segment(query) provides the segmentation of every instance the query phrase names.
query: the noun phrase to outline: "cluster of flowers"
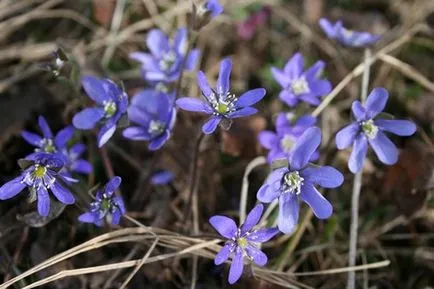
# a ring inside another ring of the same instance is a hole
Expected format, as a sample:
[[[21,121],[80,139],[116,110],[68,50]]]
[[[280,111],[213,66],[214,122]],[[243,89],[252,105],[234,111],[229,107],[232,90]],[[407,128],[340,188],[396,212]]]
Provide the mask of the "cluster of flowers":
[[[252,106],[265,97],[266,92],[263,87],[247,91],[238,96],[230,90],[231,59],[222,59],[215,89],[210,86],[204,72],[198,71],[197,80],[204,99],[189,97],[177,97],[177,92],[170,89],[181,78],[183,70],[193,70],[200,54],[197,49],[188,50],[188,31],[184,28],[178,30],[172,42],[161,30],[151,30],[145,40],[150,53],[137,52],[131,53],[130,58],[140,62],[143,77],[152,87],[136,93],[129,104],[128,96],[114,81],[87,76],[82,78],[82,86],[87,95],[95,102],[95,106],[85,108],[74,116],[72,125],[62,130],[54,137],[44,118],[39,117],[39,125],[43,133],[42,137],[27,131],[21,133],[25,140],[36,147],[35,151],[22,162],[23,174],[0,187],[0,199],[10,199],[28,187],[32,198],[37,201],[38,212],[43,216],[48,216],[50,208],[49,190],[62,203],[71,204],[76,201],[68,186],[77,180],[72,177],[72,173],[90,173],[93,167],[80,157],[86,148],[80,142],[68,147],[75,129],[92,130],[98,127],[97,142],[100,148],[111,138],[126,115],[134,125],[123,130],[123,137],[133,140],[147,141],[149,150],[159,150],[170,137],[176,118],[176,106],[184,110],[203,113],[211,117],[202,125],[202,133],[209,134],[215,132],[218,126],[227,129],[233,119],[253,115],[259,111]],[[215,264],[219,265],[232,258],[228,282],[233,284],[240,278],[246,259],[262,267],[267,263],[267,256],[259,249],[259,244],[268,241],[278,233],[291,234],[297,226],[299,214],[299,199],[309,205],[317,218],[325,219],[331,216],[333,209],[331,203],[323,197],[316,187],[335,188],[343,184],[343,175],[333,167],[310,164],[319,158],[318,148],[321,142],[321,130],[315,126],[317,119],[309,115],[298,116],[292,112],[281,112],[277,117],[275,131],[263,131],[259,136],[260,143],[269,150],[267,159],[270,164],[279,159],[286,159],[288,164],[271,172],[257,193],[257,199],[263,203],[279,202],[277,228],[259,228],[264,205],[257,204],[248,215],[244,223],[238,228],[233,220],[224,216],[212,216],[210,223],[227,241],[215,259]],[[356,121],[342,129],[336,136],[337,148],[344,149],[354,144],[349,163],[350,170],[355,173],[362,168],[369,143],[382,163],[392,164],[397,161],[398,151],[392,142],[385,136],[384,131],[402,135],[410,135],[415,132],[415,125],[409,121],[377,119],[385,106],[388,96],[386,89],[375,88],[369,96],[365,106],[356,100],[351,107]],[[296,53],[281,70],[275,67],[270,71],[282,88],[278,98],[292,109],[301,101],[313,106],[319,105],[322,97],[330,93],[332,87],[329,81],[320,76],[326,64],[321,60],[305,70],[303,55]],[[121,177],[113,177],[96,195],[87,212],[79,216],[79,220],[101,226],[104,220],[116,225],[126,210],[122,198],[115,193],[121,182]],[[341,21],[334,25],[323,19],[319,23],[328,36],[350,46],[363,46],[376,42],[378,37],[367,33],[353,32],[343,28]],[[200,13],[212,17],[219,15],[223,9],[217,0],[206,2],[192,19],[196,28],[201,25]],[[151,181],[155,184],[168,183],[173,177],[172,173],[164,171],[154,175]]]

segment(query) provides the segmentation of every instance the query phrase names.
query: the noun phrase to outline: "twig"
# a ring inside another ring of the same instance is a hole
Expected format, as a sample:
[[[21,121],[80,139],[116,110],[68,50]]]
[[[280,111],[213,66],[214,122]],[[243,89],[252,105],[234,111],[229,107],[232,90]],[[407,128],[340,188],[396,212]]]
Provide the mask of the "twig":
[[[240,200],[240,223],[241,225],[244,221],[246,216],[246,210],[248,194],[249,182],[248,177],[252,170],[259,166],[266,164],[266,158],[262,156],[259,156],[254,159],[248,163],[245,170],[242,182],[242,186]]]
[[[350,267],[355,266],[356,262],[357,249],[358,229],[359,224],[358,220],[359,208],[359,201],[362,183],[363,168],[361,168],[359,172],[357,172],[354,179],[352,195],[351,208],[350,240],[349,241],[349,253],[348,258]],[[370,65],[371,52],[370,52],[369,48],[365,49],[364,61],[365,63],[362,82],[361,93],[361,100],[363,104],[366,100],[369,83]],[[351,270],[348,274],[347,285],[347,289],[355,289],[355,272]]]
[[[116,6],[113,14],[110,31],[110,35],[112,35],[112,39],[116,39],[116,34],[118,33],[122,20],[123,14],[127,0],[117,0],[116,2]],[[111,41],[107,46],[107,47],[103,54],[102,61],[103,66],[106,67],[112,56],[115,50],[115,45]]]
[[[414,68],[410,65],[390,55],[386,54],[380,54],[379,59],[390,65],[391,65],[401,72],[403,74],[408,77],[412,79],[427,89],[432,92],[434,92],[434,83],[428,79]]]
[[[103,160],[104,166],[106,170],[106,172],[109,177],[109,178],[113,178],[115,175],[111,162],[107,153],[107,151],[105,147],[101,147],[100,149],[100,153]]]

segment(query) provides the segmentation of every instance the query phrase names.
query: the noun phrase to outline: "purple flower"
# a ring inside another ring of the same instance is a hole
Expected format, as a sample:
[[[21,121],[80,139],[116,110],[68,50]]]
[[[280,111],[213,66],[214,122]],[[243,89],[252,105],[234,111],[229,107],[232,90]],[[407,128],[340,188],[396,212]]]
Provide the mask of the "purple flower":
[[[74,182],[76,181],[59,172],[62,168],[64,164],[63,159],[59,158],[57,154],[38,153],[33,156],[33,160],[29,160],[23,172],[19,176],[0,187],[0,200],[4,200],[12,198],[21,192],[23,189],[28,188],[30,193],[30,199],[32,200],[36,199],[38,212],[42,216],[48,216],[50,209],[50,199],[48,191],[49,189],[61,203],[68,204],[72,204],[75,202],[75,198],[71,193],[62,183],[67,182]]]
[[[316,122],[316,118],[309,115],[301,116],[294,122],[295,115],[291,113],[285,113],[281,112],[276,119],[276,132],[266,130],[261,132],[259,135],[259,141],[264,148],[270,150],[268,154],[267,159],[270,164],[275,160],[284,158],[288,158],[296,141],[306,129],[313,126]],[[314,161],[318,159],[319,153],[316,151],[312,156],[310,161]]]
[[[92,76],[86,76],[82,78],[82,84],[84,89],[88,96],[96,102],[96,106],[91,108],[86,108],[78,113],[73,118],[73,124],[76,128],[84,130],[89,130],[94,128],[99,123],[102,125],[98,133],[98,146],[101,147],[111,138],[115,131],[117,124],[120,119],[126,112],[128,104],[128,95],[122,90],[112,81],[108,79],[99,79]]]
[[[349,161],[348,166],[351,172],[355,173],[359,171],[363,166],[369,143],[377,156],[381,162],[387,165],[391,165],[396,163],[398,158],[398,151],[396,147],[384,133],[383,131],[392,133],[401,136],[409,136],[416,132],[416,127],[413,122],[406,120],[397,120],[375,119],[384,110],[388,97],[388,91],[383,88],[374,88],[368,97],[364,106],[358,101],[353,102],[352,107],[352,111],[356,121],[340,130],[336,136],[337,149],[344,149],[352,145],[354,146]]]
[[[128,56],[142,64],[142,74],[147,81],[154,82],[174,82],[179,78],[182,64],[185,58],[185,69],[190,71],[194,69],[195,66],[200,53],[198,49],[192,49],[187,56],[187,29],[183,28],[177,31],[172,44],[170,42],[166,34],[158,29],[151,30],[148,34],[146,42],[151,53],[135,52],[132,53]]]
[[[149,150],[159,150],[169,138],[175,123],[176,117],[176,110],[173,103],[174,93],[168,94],[156,90],[146,89],[136,94],[132,99],[131,105],[128,109],[128,116],[131,121],[137,124],[136,126],[130,127],[123,131],[123,136],[133,140],[143,140],[149,142],[148,147]]]
[[[304,67],[304,60],[301,53],[296,53],[287,63],[282,71],[273,66],[271,71],[276,81],[280,84],[283,89],[280,93],[279,96],[281,100],[291,107],[294,107],[299,101],[303,101],[315,106],[320,105],[320,98],[331,91],[331,85],[329,81],[319,78],[321,73],[325,66],[324,61],[318,61],[312,66],[305,71],[303,71]]]
[[[126,213],[124,202],[120,196],[116,196],[115,192],[118,188],[121,182],[121,177],[116,176],[111,178],[104,188],[96,193],[95,201],[90,204],[90,210],[87,212],[79,216],[79,221],[86,223],[93,223],[98,226],[102,226],[105,218],[108,223],[112,223],[114,225],[118,225],[121,217],[123,215]]]
[[[376,42],[380,39],[380,35],[374,35],[367,32],[358,32],[347,29],[344,27],[342,21],[338,21],[333,24],[325,18],[321,18],[319,22],[320,26],[330,39],[335,39],[343,44],[347,46],[354,47],[363,47],[367,46]]]
[[[92,165],[86,160],[80,158],[80,157],[84,152],[86,149],[85,145],[81,143],[78,143],[74,145],[69,149],[64,151],[64,155],[65,154],[67,158],[67,162],[65,166],[66,168],[69,172],[73,172],[85,174],[88,174],[92,172]]]
[[[236,118],[248,116],[255,114],[258,110],[250,106],[252,106],[264,97],[266,92],[265,89],[261,88],[250,90],[237,97],[229,91],[230,87],[230,75],[232,67],[232,63],[230,59],[226,58],[220,62],[220,71],[217,83],[217,87],[214,91],[209,85],[205,75],[202,71],[199,71],[197,77],[199,86],[205,99],[205,102],[196,98],[186,97],[178,99],[176,103],[180,108],[189,111],[201,112],[212,115],[206,123],[202,127],[203,133],[208,134],[213,133],[222,120],[230,120]]]
[[[40,152],[51,153],[58,153],[62,151],[66,147],[67,143],[72,137],[74,133],[74,129],[71,125],[61,130],[54,136],[44,117],[40,115],[38,119],[38,124],[41,130],[43,135],[41,136],[31,132],[25,131],[21,133],[22,137],[30,144],[36,147],[35,150],[36,153]]]
[[[299,198],[312,208],[314,215],[321,219],[325,219],[330,217],[333,210],[332,206],[321,194],[315,187],[316,184],[326,188],[335,188],[341,185],[343,181],[343,175],[332,167],[328,166],[320,167],[307,164],[319,146],[321,141],[321,130],[315,126],[305,131],[297,141],[289,158],[289,166],[284,168],[277,169],[270,174],[266,180],[264,185],[260,188],[257,194],[258,200],[265,203],[269,203],[278,198],[279,203],[278,229],[285,234],[291,234],[297,226],[299,214]]]
[[[223,13],[224,9],[222,5],[220,4],[218,0],[209,0],[204,3],[205,10],[210,11],[210,14],[212,18],[216,17],[222,13]]]
[[[211,217],[209,221],[213,227],[217,230],[220,235],[228,239],[224,246],[216,256],[214,261],[217,266],[223,263],[230,257],[233,259],[230,268],[228,280],[230,284],[234,284],[241,276],[243,271],[245,256],[249,260],[253,261],[257,266],[265,266],[269,258],[257,247],[258,243],[262,243],[267,241],[274,237],[278,232],[277,228],[254,229],[262,216],[263,208],[263,204],[258,204],[251,210],[243,224],[238,228],[233,220],[225,216],[218,215]]]
[[[164,185],[169,183],[174,179],[174,175],[171,171],[165,170],[158,172],[153,174],[151,177],[151,183],[154,185]]]

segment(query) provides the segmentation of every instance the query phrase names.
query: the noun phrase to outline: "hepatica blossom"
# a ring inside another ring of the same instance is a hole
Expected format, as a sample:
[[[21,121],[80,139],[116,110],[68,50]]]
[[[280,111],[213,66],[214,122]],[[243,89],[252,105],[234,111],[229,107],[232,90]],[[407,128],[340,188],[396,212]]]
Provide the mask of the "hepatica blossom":
[[[250,90],[238,97],[234,94],[230,92],[230,75],[232,67],[232,60],[225,58],[220,64],[220,71],[217,83],[216,90],[212,89],[209,85],[205,75],[202,71],[199,71],[197,76],[198,84],[206,101],[195,98],[187,97],[178,99],[176,103],[180,108],[189,111],[201,112],[211,115],[208,121],[202,127],[203,133],[208,134],[213,133],[219,124],[224,120],[230,120],[236,118],[243,117],[255,114],[258,110],[250,106],[260,101],[265,95],[265,89],[261,88]]]
[[[322,17],[319,22],[320,26],[329,38],[334,39],[347,46],[354,47],[364,47],[373,44],[379,40],[381,36],[371,34],[367,32],[359,32],[350,30],[344,27],[342,21],[338,21],[334,24]]]
[[[38,124],[42,132],[42,136],[36,134],[31,132],[25,131],[21,133],[22,137],[30,144],[36,147],[35,152],[37,153],[41,152],[50,153],[58,153],[65,149],[67,143],[72,137],[74,133],[74,129],[71,125],[61,130],[54,136],[48,124],[43,116],[39,116],[38,120]]]
[[[254,228],[258,223],[262,215],[264,205],[260,204],[253,208],[242,225],[238,228],[233,220],[227,217],[218,215],[211,217],[209,221],[213,227],[217,230],[220,235],[228,239],[223,247],[216,256],[214,261],[217,266],[223,263],[231,257],[232,261],[230,268],[228,280],[230,284],[234,284],[242,275],[245,260],[252,261],[259,266],[264,266],[268,260],[267,256],[258,248],[258,244],[268,241],[275,236],[278,232],[277,228],[255,229]]]
[[[171,171],[167,170],[162,170],[162,171],[154,173],[151,177],[151,184],[156,185],[165,185],[169,183],[174,179],[174,175]]]
[[[115,225],[119,224],[121,216],[125,214],[126,211],[124,203],[120,196],[116,196],[115,192],[118,188],[121,182],[121,177],[115,176],[105,185],[103,189],[98,191],[95,197],[95,201],[91,203],[89,211],[79,216],[79,221],[86,223],[93,223],[98,226],[102,226],[104,221],[104,220]]]
[[[131,105],[128,109],[128,118],[137,125],[128,128],[123,131],[124,137],[134,140],[141,140],[149,142],[148,147],[149,150],[156,150],[162,147],[169,138],[175,123],[176,115],[176,110],[173,103],[174,93],[169,94],[159,91],[147,89],[136,94],[132,99]]]
[[[287,113],[281,112],[276,119],[276,132],[267,130],[263,131],[259,134],[259,141],[264,148],[270,150],[267,157],[268,162],[271,163],[275,160],[289,157],[291,151],[296,141],[302,134],[305,130],[313,126],[316,122],[316,118],[309,115],[302,116],[294,121],[295,115],[291,113]],[[310,160],[311,161],[318,159],[319,153],[315,151]]]
[[[101,125],[97,136],[98,142],[98,146],[101,147],[111,138],[115,131],[118,122],[122,116],[126,113],[128,104],[128,96],[121,88],[112,81],[108,79],[99,79],[92,76],[86,76],[82,78],[82,86],[89,97],[96,102],[96,106],[91,108],[86,108],[75,115],[73,119],[73,124],[77,129],[88,130],[93,129],[97,124]]]
[[[92,165],[86,160],[80,158],[86,149],[85,145],[81,143],[76,143],[78,144],[75,144],[69,149],[64,150],[64,154],[66,155],[67,161],[66,166],[65,164],[66,169],[70,172],[82,173],[83,174],[88,174],[92,172]]]
[[[264,185],[260,188],[257,194],[258,200],[265,203],[269,203],[278,198],[279,203],[278,229],[285,234],[291,234],[297,226],[299,214],[299,199],[306,203],[312,208],[313,212],[318,218],[323,219],[329,218],[333,211],[332,206],[321,194],[314,186],[317,185],[327,188],[334,188],[340,186],[343,181],[343,177],[341,173],[332,167],[328,166],[321,167],[310,165],[308,163],[312,156],[319,146],[321,141],[321,130],[315,126],[305,131],[297,141],[289,158],[289,166],[284,168],[277,169],[270,174],[266,180]]]
[[[141,63],[142,67],[142,74],[147,81],[154,82],[174,82],[179,78],[184,60],[185,59],[184,70],[194,70],[199,54],[199,49],[192,49],[187,56],[187,29],[182,28],[177,31],[172,44],[165,33],[158,29],[154,29],[149,32],[146,41],[150,53],[136,52],[131,53],[129,57]]]
[[[62,203],[67,204],[72,204],[76,201],[72,193],[61,183],[77,181],[68,177],[58,172],[62,169],[64,164],[63,160],[54,154],[38,153],[33,158],[21,174],[21,175],[6,183],[0,187],[0,199],[3,200],[12,198],[18,194],[26,188],[28,188],[30,193],[30,199],[32,200],[36,199],[38,212],[42,216],[48,216],[50,209],[50,197],[48,191],[51,191],[56,198]]]
[[[384,110],[388,97],[388,91],[383,88],[375,88],[369,95],[364,106],[358,101],[353,102],[352,107],[352,111],[356,121],[342,129],[336,136],[337,149],[344,149],[352,145],[354,146],[348,164],[350,171],[354,173],[358,172],[363,166],[369,144],[381,162],[387,165],[391,165],[397,162],[398,158],[398,151],[396,147],[383,132],[389,132],[401,136],[409,136],[416,132],[416,127],[413,122],[406,120],[398,120],[380,119],[376,117]]]
[[[283,71],[275,67],[270,68],[274,78],[281,86],[282,90],[279,95],[281,100],[291,107],[294,107],[300,100],[315,106],[320,104],[321,97],[327,94],[331,91],[331,85],[329,81],[320,78],[321,73],[325,66],[324,61],[318,61],[312,66],[305,71],[304,70],[304,59],[301,53],[296,53],[285,65]]]

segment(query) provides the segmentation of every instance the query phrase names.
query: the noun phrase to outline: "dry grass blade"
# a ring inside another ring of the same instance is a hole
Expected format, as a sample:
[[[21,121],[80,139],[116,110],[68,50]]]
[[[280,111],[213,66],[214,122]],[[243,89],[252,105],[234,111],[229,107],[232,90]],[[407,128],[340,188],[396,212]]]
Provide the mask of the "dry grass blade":
[[[377,56],[379,57],[379,59],[392,66],[402,73],[406,76],[412,79],[427,89],[432,92],[434,92],[434,83],[432,82],[410,65],[390,55],[385,54],[381,54]]]

